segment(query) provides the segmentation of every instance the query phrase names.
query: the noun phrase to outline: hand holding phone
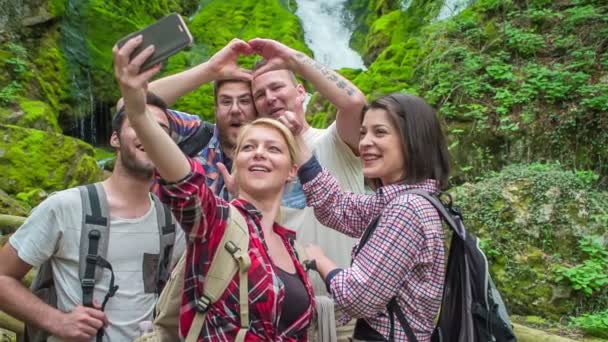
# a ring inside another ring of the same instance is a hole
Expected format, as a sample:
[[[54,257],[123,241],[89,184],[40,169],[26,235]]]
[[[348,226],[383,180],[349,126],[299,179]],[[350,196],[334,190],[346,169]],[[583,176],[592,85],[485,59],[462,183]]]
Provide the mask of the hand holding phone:
[[[185,23],[179,14],[173,13],[142,29],[128,35],[117,42],[117,46],[120,48],[130,39],[139,35],[142,35],[142,43],[130,54],[130,59],[132,59],[145,49],[151,45],[155,47],[154,52],[141,66],[140,72],[144,71],[165,60],[193,43],[193,39]]]

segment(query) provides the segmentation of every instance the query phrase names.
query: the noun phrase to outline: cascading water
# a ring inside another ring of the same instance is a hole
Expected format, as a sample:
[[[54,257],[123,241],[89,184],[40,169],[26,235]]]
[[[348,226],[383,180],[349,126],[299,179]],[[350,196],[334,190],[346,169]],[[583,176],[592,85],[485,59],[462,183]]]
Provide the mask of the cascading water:
[[[86,6],[88,1],[74,0],[68,0],[65,16],[62,28],[63,48],[68,66],[68,70],[71,82],[71,88],[72,96],[76,104],[74,108],[74,116],[79,119],[75,120],[73,129],[71,133],[78,138],[96,145],[97,136],[95,118],[93,114],[95,103],[89,65],[89,56],[86,42],[83,33],[81,20],[83,7]]]
[[[452,17],[456,15],[468,7],[474,0],[445,0],[436,19],[437,21],[441,21]]]
[[[350,20],[344,7],[346,0],[297,0],[298,9],[296,10],[296,14],[300,19],[304,30],[306,43],[314,53],[316,60],[334,69],[346,67],[350,68],[365,69],[363,61],[359,54],[350,48],[349,41],[351,37],[352,31],[349,24]]]

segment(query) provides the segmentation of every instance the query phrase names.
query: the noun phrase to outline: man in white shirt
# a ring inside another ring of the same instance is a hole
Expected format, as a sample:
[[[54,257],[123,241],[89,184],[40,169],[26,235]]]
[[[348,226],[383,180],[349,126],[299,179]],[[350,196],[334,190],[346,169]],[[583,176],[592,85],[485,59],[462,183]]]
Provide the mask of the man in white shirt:
[[[252,92],[259,117],[267,116],[279,119],[287,111],[293,112],[303,128],[302,135],[321,165],[327,169],[338,179],[343,190],[359,193],[364,193],[364,183],[360,160],[357,156],[362,113],[366,100],[362,92],[348,80],[302,53],[273,40],[265,39],[254,39],[248,42],[253,51],[264,58],[264,64],[256,66],[252,81]],[[318,244],[341,267],[348,267],[350,263],[350,252],[356,240],[320,224],[315,217],[312,208],[306,206],[305,198],[297,181],[283,199],[282,222],[286,227],[296,230],[298,242]],[[336,120],[326,129],[310,128],[305,119],[304,101],[306,94],[304,87],[296,81],[294,73],[309,81],[319,93],[336,107]],[[325,284],[315,275],[313,283],[316,294],[325,293]]]
[[[150,188],[153,182],[154,165],[147,156],[123,111],[112,120],[113,132],[109,143],[116,150],[117,156],[113,174],[102,183],[110,215],[110,232],[106,259],[112,266],[118,291],[107,303],[104,311],[100,311],[100,305],[108,291],[111,273],[105,271],[95,284],[93,295],[95,307],[84,307],[79,271],[81,232],[83,223],[81,198],[78,188],[72,188],[55,193],[39,205],[0,251],[0,310],[50,333],[49,341],[92,341],[101,327],[105,326],[103,340],[113,342],[130,341],[139,335],[138,323],[152,319],[153,311],[158,296],[154,268],[160,254],[160,237],[155,205],[151,199]],[[21,284],[21,280],[32,267],[37,267],[50,260],[57,294],[57,308],[48,305]],[[164,103],[151,95],[148,99],[148,106],[159,124],[169,133],[169,124]],[[183,251],[185,246],[182,230],[177,226],[172,264]]]

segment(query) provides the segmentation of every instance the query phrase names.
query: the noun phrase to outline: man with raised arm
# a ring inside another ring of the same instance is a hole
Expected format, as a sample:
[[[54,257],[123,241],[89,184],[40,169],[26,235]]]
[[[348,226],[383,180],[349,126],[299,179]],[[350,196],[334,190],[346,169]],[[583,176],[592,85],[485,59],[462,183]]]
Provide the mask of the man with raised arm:
[[[253,74],[252,91],[256,107],[260,117],[268,116],[278,119],[290,110],[303,127],[302,136],[321,164],[336,176],[344,190],[359,193],[364,193],[364,183],[360,161],[357,157],[362,111],[366,101],[365,97],[357,87],[339,74],[302,53],[273,40],[256,38],[248,42],[254,52],[264,58],[264,62],[257,66]],[[296,230],[298,240],[303,243],[316,243],[342,267],[350,266],[350,252],[355,240],[321,225],[315,217],[312,208],[306,207],[304,194],[298,181],[284,198],[282,216],[284,225]],[[337,108],[336,119],[327,129],[318,129],[309,126],[305,119],[304,103],[306,92],[303,86],[296,81],[295,73],[312,84],[319,93]],[[313,284],[317,294],[325,293],[325,286],[316,275]]]

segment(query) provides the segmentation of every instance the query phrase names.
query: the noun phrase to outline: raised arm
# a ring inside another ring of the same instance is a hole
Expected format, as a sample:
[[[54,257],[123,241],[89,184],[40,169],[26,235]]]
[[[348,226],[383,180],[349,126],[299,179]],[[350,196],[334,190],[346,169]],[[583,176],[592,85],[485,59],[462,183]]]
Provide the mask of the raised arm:
[[[307,205],[314,208],[315,216],[322,224],[355,238],[360,237],[369,223],[380,213],[385,204],[384,196],[380,194],[365,195],[342,191],[337,180],[326,170],[321,167],[314,156],[300,167],[298,173],[306,198]]]
[[[246,55],[251,53],[251,49],[248,44],[239,39],[234,39],[214,55],[207,61],[189,69],[173,75],[162,78],[150,83],[149,90],[161,97],[168,105],[172,105],[181,97],[207,83],[220,79],[239,79],[248,80],[252,77],[248,71],[238,67],[237,62],[240,55]]]
[[[213,226],[216,219],[215,210],[219,200],[205,184],[205,174],[202,166],[186,157],[171,138],[159,125],[146,105],[145,98],[145,91],[148,80],[160,69],[158,65],[139,74],[140,66],[153,51],[153,48],[146,49],[129,62],[129,55],[142,41],[137,37],[130,40],[121,48],[114,47],[113,51],[114,57],[115,75],[118,81],[124,101],[126,115],[132,128],[133,128],[147,155],[153,162],[158,172],[166,184],[161,187],[161,197],[163,201],[168,202],[176,218],[184,230],[192,237],[200,238],[210,231],[206,228]]]
[[[359,134],[362,116],[362,110],[366,103],[366,99],[363,93],[351,82],[331,69],[314,60],[301,52],[288,47],[274,40],[257,38],[249,41],[249,44],[254,51],[266,59],[267,63],[254,73],[254,77],[267,71],[281,69],[289,69],[313,84],[316,90],[326,98],[337,108],[336,123],[339,137],[358,155]]]
[[[141,35],[130,40],[120,50],[116,45],[113,50],[114,58],[114,70],[124,101],[125,112],[131,125],[135,131],[148,156],[154,163],[161,177],[168,182],[175,182],[184,178],[190,171],[190,166],[186,158],[173,141],[156,122],[146,105],[146,89],[149,79],[159,71],[161,65],[157,65],[141,73],[140,68],[142,64],[154,51],[153,46],[147,48],[129,62],[129,57],[132,52],[141,42]]]

